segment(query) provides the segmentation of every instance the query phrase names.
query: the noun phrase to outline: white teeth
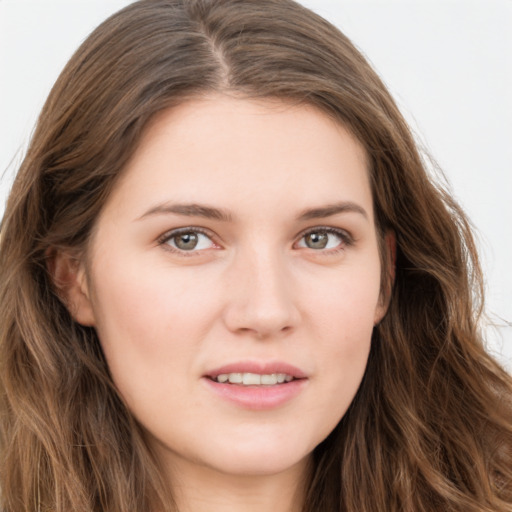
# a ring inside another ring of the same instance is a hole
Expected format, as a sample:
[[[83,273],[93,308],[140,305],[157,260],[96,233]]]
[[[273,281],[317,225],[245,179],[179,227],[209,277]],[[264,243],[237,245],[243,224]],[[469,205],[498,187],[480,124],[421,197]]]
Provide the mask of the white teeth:
[[[243,377],[241,373],[230,373],[228,377],[229,382],[233,384],[238,384],[243,382]]]
[[[277,376],[276,374],[273,374],[269,375],[261,375],[261,384],[266,385],[273,385],[277,384]]]
[[[260,385],[261,383],[261,375],[250,373],[244,373],[243,376],[243,384],[246,385]]]
[[[263,374],[263,375],[252,373],[231,373],[229,374],[219,374],[215,379],[218,383],[242,384],[247,386],[254,385],[264,385],[269,386],[293,381],[293,376],[281,373],[275,374]]]

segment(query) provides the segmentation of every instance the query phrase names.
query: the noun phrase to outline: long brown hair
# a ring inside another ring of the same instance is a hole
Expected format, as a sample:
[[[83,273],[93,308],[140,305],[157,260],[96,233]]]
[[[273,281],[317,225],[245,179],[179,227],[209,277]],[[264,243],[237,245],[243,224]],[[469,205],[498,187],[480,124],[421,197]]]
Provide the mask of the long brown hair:
[[[175,510],[156,463],[137,424],[115,390],[94,329],[77,325],[55,292],[47,263],[56,249],[84,251],[101,208],[138,143],[146,125],[156,113],[192,97],[214,91],[230,91],[246,97],[281,98],[315,106],[347,127],[366,148],[379,234],[393,229],[397,240],[396,275],[388,313],[374,331],[367,369],[358,393],[339,425],[314,451],[314,469],[303,511],[412,512],[503,512],[512,510],[512,379],[486,354],[478,329],[482,284],[476,251],[468,222],[454,200],[429,178],[408,127],[380,79],[347,38],[325,20],[290,0],[139,0],[98,26],[73,56],[56,83],[42,111],[31,143],[14,184],[0,228],[0,508],[6,512],[46,511],[59,512],[144,512],[151,509]]]

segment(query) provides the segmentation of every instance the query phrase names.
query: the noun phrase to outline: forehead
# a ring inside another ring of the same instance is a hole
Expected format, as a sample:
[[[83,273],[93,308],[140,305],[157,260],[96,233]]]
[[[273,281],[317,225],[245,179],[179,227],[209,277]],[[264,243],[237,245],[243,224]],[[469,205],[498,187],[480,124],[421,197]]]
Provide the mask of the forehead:
[[[160,113],[149,123],[137,148],[113,194],[110,203],[131,202],[136,211],[146,207],[148,202],[157,203],[173,199],[185,202],[221,202],[224,208],[238,208],[259,202],[260,209],[275,207],[278,202],[301,203],[298,207],[349,200],[372,204],[369,184],[366,152],[348,130],[315,107],[272,99],[256,100],[241,99],[219,94],[193,99]]]

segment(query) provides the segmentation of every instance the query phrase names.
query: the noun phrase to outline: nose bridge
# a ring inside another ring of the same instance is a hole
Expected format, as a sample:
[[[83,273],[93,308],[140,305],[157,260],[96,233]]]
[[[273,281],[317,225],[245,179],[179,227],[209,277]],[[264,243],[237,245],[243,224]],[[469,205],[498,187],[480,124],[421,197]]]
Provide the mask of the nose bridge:
[[[293,287],[291,271],[286,255],[280,249],[269,244],[261,244],[255,243],[241,249],[235,258],[229,271],[228,300],[226,315],[226,322],[230,330],[239,332],[252,333],[261,338],[290,330],[297,324],[299,316],[293,292]]]

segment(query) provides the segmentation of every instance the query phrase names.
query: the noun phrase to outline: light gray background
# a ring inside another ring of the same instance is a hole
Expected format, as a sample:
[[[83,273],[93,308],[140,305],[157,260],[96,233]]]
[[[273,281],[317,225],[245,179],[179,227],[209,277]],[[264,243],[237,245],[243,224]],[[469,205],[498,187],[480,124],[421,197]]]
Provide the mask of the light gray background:
[[[512,0],[302,0],[303,4],[315,10],[343,30],[371,61],[390,89],[415,132],[418,140],[430,153],[445,172],[454,193],[476,226],[480,250],[487,278],[487,299],[489,348],[511,371],[512,362],[512,110]],[[38,113],[57,75],[76,48],[92,29],[110,14],[131,2],[123,0],[0,0],[0,174],[0,216],[14,173],[21,160]]]

